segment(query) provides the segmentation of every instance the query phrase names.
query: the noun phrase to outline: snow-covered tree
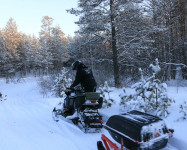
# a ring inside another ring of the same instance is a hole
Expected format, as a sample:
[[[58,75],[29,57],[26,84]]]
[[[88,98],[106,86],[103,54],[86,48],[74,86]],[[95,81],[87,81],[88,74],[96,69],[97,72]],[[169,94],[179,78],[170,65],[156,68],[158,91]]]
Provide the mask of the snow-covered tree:
[[[180,112],[180,118],[179,116],[178,121],[181,120],[186,120],[187,118],[187,103],[185,100],[184,103],[180,105],[180,109],[179,114]]]
[[[79,20],[75,23],[80,26],[80,30],[78,32],[79,34],[84,35],[90,35],[91,39],[99,39],[103,41],[103,43],[109,42],[109,47],[112,53],[112,57],[114,77],[115,86],[118,87],[120,86],[119,70],[118,57],[117,36],[117,31],[123,26],[120,21],[123,18],[122,13],[125,7],[124,6],[130,1],[106,0],[89,0],[85,1],[83,0],[79,0],[79,8],[77,9],[72,9],[68,11],[71,13],[80,16]],[[140,2],[140,0],[133,0],[134,4]],[[121,24],[121,26],[120,27],[117,25]]]
[[[151,64],[150,63],[151,70],[152,68],[153,75],[147,79],[145,80],[142,76],[140,82],[134,84],[132,87],[135,91],[135,93],[133,94],[128,95],[124,94],[121,97],[121,105],[124,106],[130,106],[127,108],[132,109],[136,109],[140,110],[144,112],[148,112],[158,116],[163,116],[167,117],[169,113],[168,108],[171,104],[172,100],[167,96],[167,87],[166,83],[161,83],[161,81],[157,78],[156,77],[160,70],[158,59],[155,60],[155,65]],[[142,75],[142,71],[140,68],[139,70]]]
[[[9,61],[9,56],[6,49],[6,42],[4,37],[1,31],[0,32],[0,67],[1,65],[0,69],[0,73],[2,74],[6,74],[6,72],[8,69],[9,68],[6,69],[7,64]]]
[[[57,74],[56,78],[55,78],[53,90],[55,94],[55,96],[62,97],[65,95],[65,90],[70,87],[72,81],[71,79],[67,77],[67,71],[64,67],[61,71],[61,73]]]
[[[154,41],[150,39],[152,32],[153,32],[151,20],[144,14],[147,14],[143,8],[143,4],[138,4],[133,0],[132,1],[128,1],[123,5],[121,6],[121,10],[120,14],[117,18],[117,35],[116,33],[118,43],[119,63],[122,69],[120,70],[125,70],[125,75],[129,72],[130,72],[130,76],[136,76],[137,73],[137,68],[142,68],[147,67],[148,64],[150,64],[150,60],[152,60],[153,54],[155,50],[156,49],[152,49]],[[134,75],[133,72],[136,72]]]
[[[57,27],[52,28],[51,39],[51,49],[53,60],[53,65],[55,69],[60,69],[63,64],[63,62],[66,62],[68,60],[69,56],[69,54],[67,48],[68,41],[67,38],[66,38],[64,33],[62,32],[60,27],[59,26],[55,26]]]
[[[129,104],[131,99],[132,100],[133,100],[132,97],[133,99],[132,95],[128,95],[126,92],[125,88],[123,88],[122,91],[123,92],[119,94],[119,96],[121,99],[120,104],[122,107],[122,112],[125,108],[125,112],[126,111],[132,110],[131,106]]]
[[[7,51],[11,54],[12,57],[17,57],[17,48],[19,44],[20,40],[20,33],[18,32],[18,28],[16,23],[13,18],[10,18],[6,25],[7,26],[3,29],[3,33],[5,38]]]
[[[52,69],[52,62],[53,60],[51,48],[52,44],[51,43],[51,36],[52,28],[53,18],[48,16],[44,16],[42,19],[42,24],[40,34],[40,44],[41,46],[40,53],[42,56],[42,64],[45,69],[45,71],[48,71],[51,67]]]
[[[15,74],[16,72],[17,63],[19,58],[18,49],[20,42],[20,33],[18,32],[18,28],[16,23],[13,18],[10,18],[7,23],[5,27],[2,31],[4,39],[6,44],[4,45],[6,49],[6,55],[5,59],[7,59],[7,61],[5,65],[4,64],[4,68],[7,73],[7,78]]]
[[[106,108],[108,108],[112,106],[112,104],[116,103],[115,102],[111,97],[110,92],[111,94],[112,90],[108,85],[107,81],[105,81],[104,86],[99,88],[99,92],[101,93],[101,97],[103,97],[103,106],[101,107]]]
[[[33,72],[36,77],[37,69],[39,73],[39,71],[42,67],[42,58],[44,57],[42,57],[40,49],[41,49],[40,46],[39,40],[34,36],[31,37],[32,36],[27,37],[27,41],[26,48],[27,48],[26,55],[26,60],[27,68],[28,72],[33,71]]]
[[[43,69],[44,67],[46,72],[47,71],[53,72],[57,70],[59,71],[61,66],[63,65],[63,63],[67,61],[69,56],[67,48],[68,41],[64,34],[59,26],[54,27],[52,26],[53,22],[53,18],[52,18],[48,16],[44,16],[42,20],[42,24],[40,34],[40,54],[42,55],[42,59]]]

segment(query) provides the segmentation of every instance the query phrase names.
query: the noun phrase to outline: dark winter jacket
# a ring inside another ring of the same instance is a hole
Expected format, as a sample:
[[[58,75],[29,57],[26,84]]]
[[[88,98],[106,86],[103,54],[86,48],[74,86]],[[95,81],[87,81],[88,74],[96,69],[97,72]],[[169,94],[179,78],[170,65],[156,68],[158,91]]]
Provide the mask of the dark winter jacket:
[[[74,81],[72,85],[71,86],[71,87],[75,87],[76,85],[81,84],[81,85],[85,90],[87,92],[95,92],[95,91],[97,84],[95,80],[92,72],[91,69],[90,69],[83,64],[81,62],[77,68],[76,76]]]

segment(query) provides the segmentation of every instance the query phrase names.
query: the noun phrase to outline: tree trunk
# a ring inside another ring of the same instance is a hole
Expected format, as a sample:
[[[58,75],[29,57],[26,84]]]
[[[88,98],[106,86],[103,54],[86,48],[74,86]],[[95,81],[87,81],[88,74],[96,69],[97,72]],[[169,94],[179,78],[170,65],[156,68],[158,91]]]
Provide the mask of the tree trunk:
[[[187,52],[187,47],[185,47],[185,38],[186,40],[185,35],[186,35],[185,31],[186,33],[185,28],[185,17],[186,19],[185,14],[185,7],[186,9],[185,5],[186,1],[185,3],[186,0],[179,0],[179,12],[180,16],[179,16],[180,32],[181,44],[183,59],[183,64],[187,65],[187,61],[186,54],[187,56],[186,50]],[[185,79],[185,76],[187,69],[185,69],[183,71],[184,77]]]
[[[187,47],[187,1],[185,1],[185,47]]]
[[[113,7],[114,3],[113,0],[110,0],[110,6],[111,16],[110,14],[111,23],[112,37],[111,41],[112,39],[112,45],[113,57],[113,61],[114,75],[115,87],[120,87],[119,71],[118,60],[117,50],[116,41],[116,31],[114,23],[114,18]]]

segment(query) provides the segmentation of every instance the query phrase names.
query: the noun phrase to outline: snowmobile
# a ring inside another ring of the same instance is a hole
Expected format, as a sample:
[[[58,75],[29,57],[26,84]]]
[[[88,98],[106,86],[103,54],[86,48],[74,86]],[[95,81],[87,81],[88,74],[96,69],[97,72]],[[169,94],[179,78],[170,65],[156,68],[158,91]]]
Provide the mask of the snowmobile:
[[[78,87],[74,88],[69,88],[65,91],[66,97],[64,100],[63,107],[59,109],[55,107],[53,110],[53,117],[55,121],[58,121],[58,117],[61,116],[65,118],[70,120],[82,130],[86,133],[91,133],[100,132],[100,131],[102,127],[102,116],[99,114],[98,109],[102,107],[102,97],[100,97],[100,94],[96,92],[85,92],[81,87]],[[68,105],[68,107],[70,108],[66,109]]]
[[[165,147],[167,144],[169,138],[172,137],[174,130],[172,129],[167,129],[165,122],[160,118],[149,114],[134,110],[120,115],[115,115],[110,117],[106,123],[107,124],[103,124],[104,128],[108,130],[113,139],[120,144],[122,145],[120,146],[119,146],[106,137],[103,133],[101,137],[102,141],[98,141],[97,144],[98,150],[111,150],[109,149],[120,150],[158,150]]]

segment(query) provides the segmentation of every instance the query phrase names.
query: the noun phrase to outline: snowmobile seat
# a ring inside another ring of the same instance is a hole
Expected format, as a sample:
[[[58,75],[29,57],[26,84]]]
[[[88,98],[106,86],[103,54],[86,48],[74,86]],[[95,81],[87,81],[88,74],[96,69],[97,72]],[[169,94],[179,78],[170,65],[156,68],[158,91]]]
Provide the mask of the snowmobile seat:
[[[100,93],[94,92],[87,92],[85,95],[85,101],[86,99],[85,105],[90,105],[90,108],[95,109],[100,109],[102,106],[103,102],[103,98],[101,96],[100,98]]]
[[[100,97],[100,93],[94,92],[86,92],[85,97],[85,99],[90,100],[98,100]]]

